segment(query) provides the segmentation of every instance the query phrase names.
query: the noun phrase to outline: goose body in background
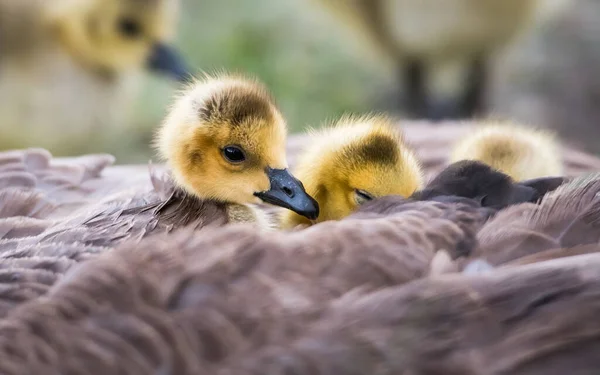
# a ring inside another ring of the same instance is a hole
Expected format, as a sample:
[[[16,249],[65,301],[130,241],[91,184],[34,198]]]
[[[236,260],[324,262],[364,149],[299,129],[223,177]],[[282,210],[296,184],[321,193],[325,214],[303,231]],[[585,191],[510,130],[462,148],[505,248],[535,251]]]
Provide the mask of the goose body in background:
[[[82,151],[75,145],[84,145],[89,149],[89,139],[103,140],[102,135],[121,129],[126,125],[127,108],[131,106],[140,73],[147,71],[179,81],[186,79],[188,72],[184,62],[171,45],[178,17],[179,0],[18,0],[0,0],[0,117],[2,133],[0,149],[31,147],[58,149],[67,154],[77,154]]]
[[[490,66],[498,54],[521,35],[554,16],[567,7],[569,0],[318,0],[312,0],[316,4],[321,5],[354,31],[354,35],[375,46],[376,53],[387,59],[398,71],[406,100],[405,108],[411,117],[435,120],[459,118],[468,118],[485,113],[487,109],[485,97]]]

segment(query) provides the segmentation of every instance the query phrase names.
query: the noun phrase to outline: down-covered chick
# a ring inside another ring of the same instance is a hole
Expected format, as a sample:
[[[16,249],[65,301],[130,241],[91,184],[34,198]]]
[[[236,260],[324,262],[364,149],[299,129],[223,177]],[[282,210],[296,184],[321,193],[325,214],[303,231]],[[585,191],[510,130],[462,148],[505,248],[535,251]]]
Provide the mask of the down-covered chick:
[[[4,23],[0,27],[0,42],[3,52],[0,61],[23,58],[44,49],[67,54],[93,74],[109,76],[144,67],[152,71],[183,80],[188,74],[182,60],[169,44],[174,35],[179,9],[179,0],[57,0],[53,1],[27,0],[16,2],[9,0],[0,0],[1,19]]]
[[[107,134],[108,129],[123,132],[135,94],[140,73],[145,70],[182,82],[188,77],[188,67],[171,45],[178,19],[179,0],[0,0],[0,93],[0,116],[3,132],[0,148],[44,147],[63,153],[89,152],[92,137],[98,145],[99,137]]]
[[[519,181],[551,176],[559,176],[563,174],[561,149],[553,133],[548,131],[511,123],[507,121],[497,121],[491,120],[485,122],[471,134],[460,140],[454,145],[450,158],[451,163],[463,160],[475,160],[480,161],[508,175],[514,180]]]
[[[321,215],[312,223],[341,219],[347,216],[363,203],[374,198],[392,194],[407,197],[422,186],[422,176],[419,163],[410,147],[405,143],[401,131],[395,127],[392,121],[386,117],[377,115],[359,117],[345,116],[332,126],[311,133],[310,145],[304,152],[295,169],[295,173],[305,184],[307,192],[318,201]],[[304,224],[310,225],[312,221],[291,212],[285,212],[282,218],[282,228],[289,228]]]
[[[305,191],[302,183],[289,173],[286,155],[287,126],[267,89],[257,81],[239,76],[218,75],[214,77],[208,76],[191,84],[179,96],[158,132],[155,142],[159,152],[171,169],[174,182],[188,194],[197,198],[229,203],[233,216],[241,217],[242,221],[247,221],[246,204],[265,202],[289,209],[308,219],[315,219],[319,213],[318,203]]]

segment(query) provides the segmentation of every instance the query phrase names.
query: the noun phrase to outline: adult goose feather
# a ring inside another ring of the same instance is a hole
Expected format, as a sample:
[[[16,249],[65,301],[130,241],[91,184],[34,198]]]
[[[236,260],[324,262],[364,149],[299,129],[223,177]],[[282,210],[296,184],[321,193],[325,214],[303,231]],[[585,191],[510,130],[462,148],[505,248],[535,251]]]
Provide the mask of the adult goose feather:
[[[127,374],[150,373],[200,373],[241,374],[293,372],[354,374],[384,370],[397,372],[482,374],[487,372],[524,374],[559,373],[567,369],[591,375],[600,364],[597,355],[600,327],[594,318],[600,311],[598,300],[598,255],[574,256],[563,262],[552,261],[500,270],[488,275],[445,275],[417,280],[384,279],[377,273],[329,272],[333,269],[299,264],[295,253],[285,256],[289,249],[273,249],[286,243],[276,240],[254,246],[255,241],[265,237],[241,226],[231,226],[208,234],[181,232],[173,236],[162,235],[136,244],[130,242],[72,270],[43,298],[22,305],[9,314],[0,325],[0,366],[5,374],[28,374],[40,369],[56,373],[99,374],[111,371]],[[280,233],[281,237],[295,237],[297,241],[309,241],[297,233]],[[332,223],[330,229],[343,226],[348,219]],[[320,269],[320,281],[311,281],[315,271]],[[334,263],[323,262],[344,268],[343,258]],[[374,247],[374,253],[387,253],[382,247]],[[277,272],[279,266],[286,266],[286,272]],[[287,276],[274,282],[273,276]],[[322,225],[307,230],[318,231]]]
[[[364,225],[365,218],[350,218],[339,223],[331,222],[301,232],[281,233],[269,232],[269,235],[260,236],[251,229],[222,233],[208,238],[206,243],[196,245],[218,253],[228,253],[232,267],[245,269],[244,274],[251,276],[254,272],[265,273],[281,284],[287,275],[295,279],[298,275],[311,269],[311,280],[305,280],[311,285],[321,284],[325,287],[320,291],[327,296],[340,287],[333,285],[328,293],[328,279],[334,274],[355,274],[350,283],[371,283],[374,287],[381,283],[406,281],[427,274],[431,260],[438,249],[455,249],[454,257],[469,255],[475,243],[474,238],[484,219],[472,206],[431,202],[413,202],[412,206],[394,215],[379,215],[375,218],[369,218],[368,225]],[[35,269],[52,267],[52,272],[59,276],[68,269],[50,262],[55,258],[70,267],[78,262],[108,251],[121,242],[136,243],[148,232],[130,224],[126,217],[112,222],[112,227],[93,224],[84,224],[58,233],[51,231],[35,237],[4,240],[0,264],[18,259],[22,261],[21,269],[30,266]],[[255,272],[252,264],[235,263],[248,257],[262,260]],[[228,242],[233,238],[246,238],[248,232],[253,234],[245,241]],[[164,241],[166,246],[172,246],[175,240],[165,236]],[[228,273],[221,269],[214,277],[227,277]],[[211,255],[201,257],[208,267]],[[170,228],[163,228],[154,232],[167,234]],[[206,226],[204,232],[216,230],[215,226]],[[149,219],[135,218],[136,222],[147,223]],[[287,263],[290,257],[295,258],[298,262]],[[371,282],[372,274],[382,274]],[[274,248],[280,249],[274,252],[268,250]],[[20,283],[18,278],[12,282]],[[367,247],[372,250],[365,253]]]
[[[600,236],[598,230],[598,224],[600,217],[600,199],[597,195],[600,191],[600,174],[591,174],[573,180],[545,196],[538,205],[528,204],[516,205],[500,212],[490,221],[484,225],[477,235],[480,246],[478,253],[494,264],[500,264],[540,252],[557,248],[569,248],[581,245],[596,244],[600,241]]]
[[[178,229],[178,225],[157,222],[157,216],[139,207],[158,206],[170,196],[169,181],[150,177],[146,167],[107,167],[113,160],[108,156],[55,160],[42,151],[10,151],[16,172],[4,170],[0,181],[11,181],[0,190],[32,194],[43,210],[24,199],[8,211],[0,227],[7,237],[0,242],[0,368],[5,374],[54,373],[92,374],[113,373],[217,373],[222,374],[275,373],[278,368],[310,373],[332,371],[337,373],[376,372],[383,369],[396,372],[481,374],[486,372],[531,375],[569,368],[592,374],[599,367],[596,344],[600,330],[597,324],[598,255],[593,253],[522,266],[508,262],[563,246],[573,246],[563,230],[576,221],[578,229],[593,227],[597,174],[574,179],[548,194],[539,205],[527,203],[502,209],[489,222],[479,203],[465,198],[448,201],[415,201],[395,196],[376,199],[341,221],[322,223],[299,232],[258,232],[250,224]],[[509,246],[495,254],[496,237],[485,236],[510,212],[520,212],[551,246],[534,244],[524,251]],[[474,275],[457,273],[461,261],[481,258],[500,268]],[[590,215],[573,212],[556,216],[559,224],[551,220],[566,197]],[[132,181],[128,189],[106,183],[137,169],[124,181]],[[46,178],[47,174],[66,174],[65,170],[79,170],[74,180]],[[578,167],[592,171],[598,161],[593,157],[583,162]],[[21,219],[28,221],[23,235],[10,225]],[[46,155],[39,167],[33,162],[38,154]],[[597,238],[584,236],[585,242],[598,243]],[[567,156],[565,168],[573,173]]]

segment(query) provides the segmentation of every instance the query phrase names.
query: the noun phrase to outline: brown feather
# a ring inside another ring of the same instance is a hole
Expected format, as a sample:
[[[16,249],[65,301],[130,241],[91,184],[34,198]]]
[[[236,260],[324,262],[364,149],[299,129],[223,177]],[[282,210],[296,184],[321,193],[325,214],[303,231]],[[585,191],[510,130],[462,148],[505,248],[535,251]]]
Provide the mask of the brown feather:
[[[252,226],[233,226],[229,231],[215,231],[214,226],[221,223],[204,223],[193,227],[198,234],[193,241],[179,237],[153,237],[138,248],[136,244],[151,233],[169,233],[174,224],[159,223],[162,218],[144,219],[142,214],[135,215],[115,208],[112,214],[105,208],[100,215],[89,213],[60,224],[36,236],[0,242],[0,265],[8,261],[7,270],[18,259],[20,266],[41,267],[34,259],[65,259],[65,268],[59,269],[60,275],[80,261],[89,259],[123,242],[132,249],[144,249],[155,244],[168,252],[177,249],[201,250],[207,253],[197,258],[197,266],[210,272],[214,286],[241,272],[237,277],[248,278],[247,286],[241,287],[242,295],[252,298],[252,289],[267,287],[255,275],[264,274],[263,278],[268,285],[280,283],[279,292],[301,301],[324,300],[356,287],[375,288],[382,285],[396,285],[424,276],[429,272],[430,263],[436,251],[445,249],[455,257],[469,253],[474,243],[474,236],[481,222],[470,206],[449,207],[438,202],[413,202],[411,209],[391,215],[370,219],[349,219],[338,222],[329,222],[301,232],[258,234]],[[310,273],[303,283],[307,287],[299,287],[293,292],[285,285],[298,279],[305,271]],[[344,284],[339,284],[338,278],[345,279]],[[56,272],[54,263],[47,263]],[[156,202],[148,207],[157,207]],[[321,285],[317,289],[310,285]],[[154,227],[148,228],[150,222]]]
[[[594,182],[560,188],[540,203],[509,207],[486,224],[476,207],[463,202],[409,202],[391,197],[340,222],[326,222],[298,232],[260,233],[250,226],[233,225],[218,229],[206,222],[182,232],[173,230],[180,225],[193,224],[193,210],[203,207],[216,213],[212,224],[219,225],[220,210],[178,195],[167,176],[133,166],[97,168],[81,159],[66,160],[84,168],[53,168],[53,159],[35,171],[17,154],[6,164],[11,171],[19,162],[37,183],[32,190],[15,189],[51,203],[52,212],[38,215],[40,221],[23,220],[23,230],[1,223],[5,237],[0,241],[0,372],[8,374],[53,373],[93,374],[114,373],[272,373],[278,369],[309,373],[438,373],[456,374],[511,373],[527,375],[561,373],[565,368],[590,374],[598,368],[598,326],[597,256],[572,256],[556,261],[499,269],[473,276],[438,274],[455,270],[448,260],[484,254],[494,264],[562,246],[567,222],[584,229],[595,226]],[[432,170],[444,163],[441,152],[447,139],[457,136],[443,125],[435,136],[418,133]],[[560,196],[588,210],[590,217],[576,211],[555,216],[553,210],[568,210],[566,203],[554,202]],[[25,198],[5,218],[15,220],[13,212],[25,212],[24,217],[38,217]],[[69,189],[51,179],[41,182],[45,171],[75,183]],[[595,158],[578,163],[580,170],[594,168]],[[482,233],[497,242],[485,242]],[[472,255],[478,239],[481,247]]]
[[[0,326],[0,367],[3,373],[18,375],[39,371],[80,374],[125,373],[199,373],[236,374],[287,372],[300,374],[328,373],[345,374],[389,372],[422,374],[435,373],[476,375],[484,373],[557,374],[569,371],[591,375],[599,365],[600,324],[595,318],[600,312],[597,271],[600,257],[592,255],[517,267],[476,276],[445,275],[397,285],[401,278],[387,281],[375,272],[341,272],[350,261],[359,263],[361,253],[386,253],[382,247],[362,248],[346,253],[357,238],[351,238],[341,251],[324,243],[322,248],[305,248],[306,255],[292,250],[296,243],[321,242],[300,233],[281,233],[270,239],[244,226],[233,226],[209,233],[182,232],[160,236],[137,243],[130,242],[69,272],[43,299],[32,300],[9,313]],[[307,232],[345,228],[354,219],[307,228]],[[351,230],[366,231],[363,221]],[[405,225],[397,225],[397,232],[405,232]],[[335,232],[337,240],[346,238]]]
[[[220,374],[259,374],[268,369],[282,373],[307,374],[315,373],[358,374],[371,373],[476,375],[483,374],[561,374],[566,373],[593,374],[600,363],[597,353],[600,348],[600,325],[594,317],[600,310],[597,272],[591,270],[600,266],[600,256],[590,256],[572,260],[565,265],[555,262],[542,265],[519,267],[484,276],[468,277],[457,275],[427,279],[365,295],[351,294],[322,308],[318,313],[319,321],[306,327],[299,338],[278,341],[233,357]]]
[[[501,212],[492,220],[484,226],[478,235],[480,247],[478,252],[494,264],[499,264],[549,249],[596,243],[600,240],[599,228],[600,214],[600,200],[597,195],[600,191],[600,175],[593,174],[577,178],[545,196],[539,205],[523,205],[515,206]]]
[[[520,258],[503,264],[503,266],[525,265],[555,259],[563,258],[580,255],[591,254],[600,252],[600,244],[594,243],[596,244],[590,244],[575,246],[576,247],[551,249]]]

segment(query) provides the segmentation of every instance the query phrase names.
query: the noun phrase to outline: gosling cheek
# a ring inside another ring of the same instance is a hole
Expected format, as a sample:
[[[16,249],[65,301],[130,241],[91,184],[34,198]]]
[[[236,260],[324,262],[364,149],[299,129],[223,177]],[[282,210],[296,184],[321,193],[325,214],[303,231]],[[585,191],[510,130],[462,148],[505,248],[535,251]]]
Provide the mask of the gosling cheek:
[[[236,196],[236,200],[242,203],[253,203],[257,202],[255,194],[255,187],[251,184],[240,182],[229,187],[230,191]]]
[[[255,190],[252,192],[261,192],[268,191],[270,188],[270,182],[266,174],[257,178],[258,182],[255,187]]]

